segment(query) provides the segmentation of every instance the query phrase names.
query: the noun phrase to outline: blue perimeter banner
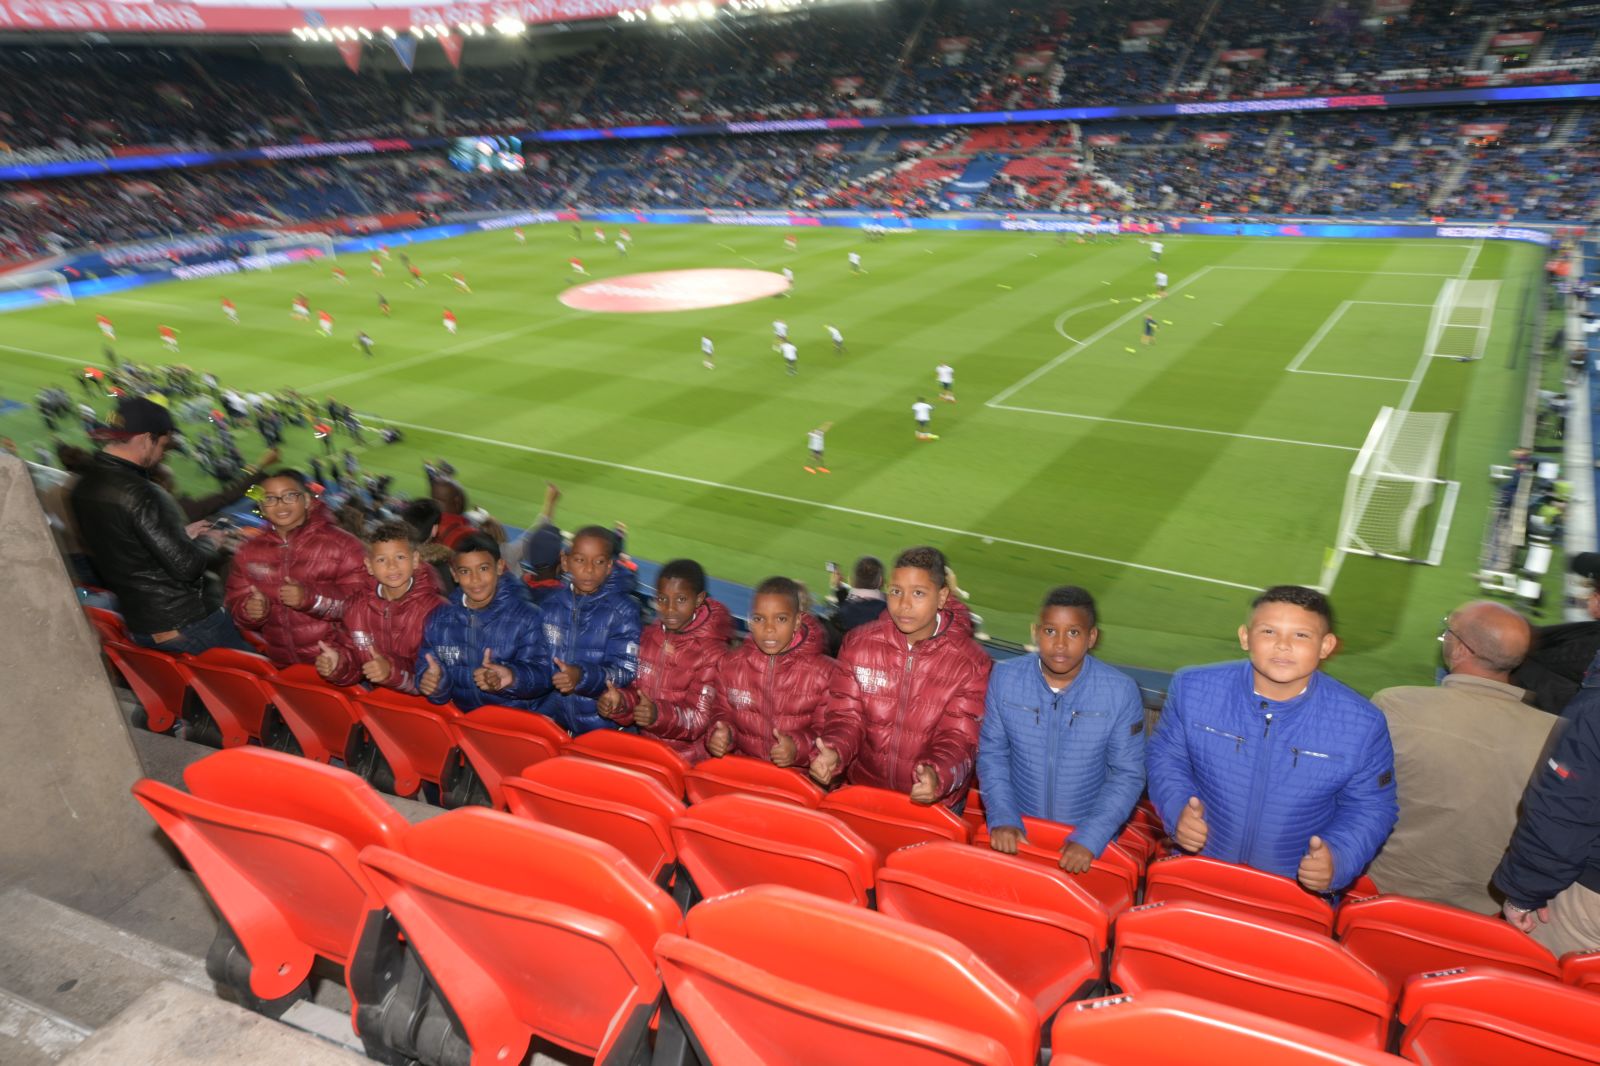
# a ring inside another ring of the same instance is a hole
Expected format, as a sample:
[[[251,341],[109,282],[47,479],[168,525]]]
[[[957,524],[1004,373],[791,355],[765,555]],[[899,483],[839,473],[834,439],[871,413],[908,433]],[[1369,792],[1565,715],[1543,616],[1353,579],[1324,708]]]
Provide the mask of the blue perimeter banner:
[[[761,133],[814,132],[1173,117],[1246,115],[1259,113],[1439,106],[1452,104],[1523,103],[1600,98],[1600,81],[1565,84],[1373,94],[1006,111],[735,122],[718,124],[526,131],[518,135],[524,142],[553,143]],[[294,160],[439,148],[448,142],[445,138],[364,140],[281,145],[216,153],[175,152],[146,155],[0,166],[0,182],[205,166],[260,160]]]

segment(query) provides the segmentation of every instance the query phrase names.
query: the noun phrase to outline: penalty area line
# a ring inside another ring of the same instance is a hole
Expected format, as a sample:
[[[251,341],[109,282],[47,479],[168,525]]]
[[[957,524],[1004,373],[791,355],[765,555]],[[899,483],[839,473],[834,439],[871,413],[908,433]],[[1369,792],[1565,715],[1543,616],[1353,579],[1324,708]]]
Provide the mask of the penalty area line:
[[[511,450],[732,492],[943,533],[1133,569],[1145,572],[1231,588],[1258,591],[1259,585],[1231,581],[1010,538],[884,514],[856,508],[719,482],[675,473],[424,425],[385,419],[389,425],[479,444],[502,447]]]

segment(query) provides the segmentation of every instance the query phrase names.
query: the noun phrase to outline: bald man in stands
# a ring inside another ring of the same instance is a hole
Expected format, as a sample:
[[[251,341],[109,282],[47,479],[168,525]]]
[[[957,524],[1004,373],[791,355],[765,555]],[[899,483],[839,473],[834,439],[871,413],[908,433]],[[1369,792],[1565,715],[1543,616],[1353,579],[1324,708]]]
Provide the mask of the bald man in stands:
[[[1377,693],[1372,700],[1385,714],[1395,751],[1399,807],[1399,823],[1368,871],[1381,891],[1420,897],[1488,915],[1500,911],[1500,903],[1490,893],[1490,881],[1517,823],[1519,801],[1544,751],[1556,719],[1526,703],[1527,693],[1511,684],[1508,677],[1528,653],[1532,629],[1523,617],[1504,605],[1483,601],[1465,604],[1450,615],[1439,638],[1448,675],[1435,687],[1393,687]]]

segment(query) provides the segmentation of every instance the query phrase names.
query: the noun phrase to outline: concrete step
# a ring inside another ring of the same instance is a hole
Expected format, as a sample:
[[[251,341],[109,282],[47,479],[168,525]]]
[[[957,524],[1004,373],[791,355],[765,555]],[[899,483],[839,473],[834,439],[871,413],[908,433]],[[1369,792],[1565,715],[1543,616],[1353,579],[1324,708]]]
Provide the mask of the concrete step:
[[[91,1034],[88,1030],[30,1001],[0,989],[0,1062],[10,1066],[49,1066],[60,1061]]]

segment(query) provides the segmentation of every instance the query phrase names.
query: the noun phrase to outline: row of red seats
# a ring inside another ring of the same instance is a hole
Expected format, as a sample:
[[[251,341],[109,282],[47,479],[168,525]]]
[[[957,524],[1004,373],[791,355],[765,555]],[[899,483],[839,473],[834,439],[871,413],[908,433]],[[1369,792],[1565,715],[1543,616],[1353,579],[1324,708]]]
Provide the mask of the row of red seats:
[[[1384,1062],[1393,1018],[1404,1028],[1395,1046],[1409,1060],[1435,1064],[1600,1062],[1600,997],[1557,982],[1555,967],[1507,948],[1462,951],[1456,930],[1406,926],[1408,900],[1380,896],[1342,909],[1336,930],[1344,939],[1183,896],[1216,889],[1239,896],[1248,871],[1189,857],[1154,864],[1147,891],[1168,898],[1112,916],[1085,890],[1062,872],[944,839],[892,851],[875,872],[878,911],[783,884],[788,871],[736,850],[724,836],[703,851],[693,822],[739,826],[752,837],[831,819],[821,812],[756,796],[714,796],[672,817],[670,836],[695,882],[733,888],[683,912],[648,873],[610,843],[560,827],[564,811],[627,807],[613,786],[631,780],[638,794],[666,788],[632,769],[565,755],[533,766],[511,789],[533,796],[560,791],[567,806],[529,808],[537,821],[480,809],[456,810],[411,827],[353,774],[254,747],[210,755],[185,773],[189,793],[143,780],[134,793],[195,867],[248,963],[241,989],[251,1004],[277,1010],[298,994],[317,955],[345,967],[359,1031],[376,1058],[399,1052],[425,1061],[520,1062],[535,1036],[606,1062],[641,1062],[653,1042],[655,1061],[732,1063],[1033,1062],[1048,1018],[1057,1062],[1214,1062],[1225,1052],[1249,1062]],[[1112,935],[1107,975],[1128,996],[1070,1003],[1070,997],[1099,991]],[[1590,985],[1600,982],[1594,958],[1568,963]],[[1399,974],[1442,958],[1456,965],[1445,972]]]

